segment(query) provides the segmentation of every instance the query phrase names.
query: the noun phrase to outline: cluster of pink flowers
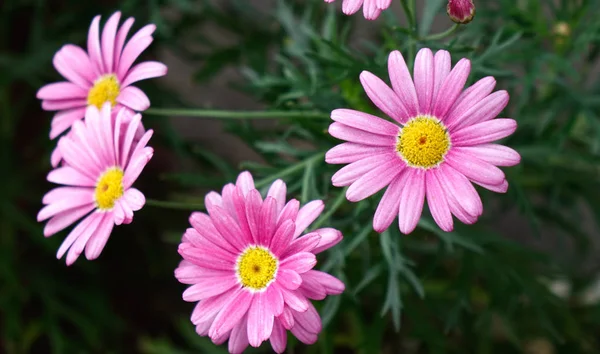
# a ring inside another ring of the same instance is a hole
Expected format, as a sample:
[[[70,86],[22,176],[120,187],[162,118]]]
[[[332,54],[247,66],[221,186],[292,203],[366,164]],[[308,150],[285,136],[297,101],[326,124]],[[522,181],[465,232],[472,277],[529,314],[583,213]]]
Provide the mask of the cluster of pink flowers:
[[[496,117],[508,104],[508,93],[502,90],[494,92],[495,79],[487,76],[464,90],[470,71],[470,61],[462,58],[452,69],[450,52],[421,49],[417,54],[412,76],[401,53],[396,50],[389,55],[388,68],[391,86],[369,72],[361,73],[360,80],[369,98],[392,121],[350,109],[337,109],[332,112],[329,134],[345,142],[330,149],[324,158],[328,164],[348,164],[332,176],[333,186],[348,186],[346,197],[352,203],[367,198],[387,187],[374,215],[373,227],[378,233],[386,230],[397,216],[401,233],[409,234],[416,228],[426,201],[434,219],[442,230],[452,231],[454,217],[466,224],[473,224],[483,212],[483,204],[472,183],[502,194],[509,188],[504,173],[496,166],[511,166],[519,163],[520,157],[516,151],[493,142],[514,133],[516,126],[515,120]],[[257,347],[268,339],[275,353],[285,352],[288,330],[303,343],[314,344],[322,328],[320,316],[310,300],[323,300],[326,296],[341,294],[346,287],[339,279],[315,269],[316,255],[341,242],[343,233],[330,227],[305,232],[326,207],[321,200],[311,201],[302,207],[297,199],[287,200],[285,181],[274,181],[264,198],[256,188],[250,172],[241,172],[235,184],[226,184],[220,193],[210,192],[204,197],[207,213],[195,212],[188,218],[192,227],[185,231],[178,249],[182,259],[174,274],[181,283],[191,285],[183,293],[183,300],[197,303],[190,317],[199,335],[210,337],[216,345],[227,341],[230,353],[241,353],[249,346]],[[166,66],[158,62],[133,63],[151,43],[155,25],[147,25],[125,41],[134,21],[129,17],[119,29],[120,12],[108,18],[100,36],[100,16],[94,18],[89,31],[87,51],[75,45],[66,45],[56,53],[53,64],[67,81],[49,84],[37,91],[44,109],[56,111],[50,133],[50,139],[60,138],[50,160],[53,168],[46,179],[60,185],[44,195],[37,221],[47,221],[43,235],[49,237],[77,222],[58,250],[57,258],[65,256],[67,265],[73,264],[84,251],[88,261],[99,257],[115,225],[132,223],[133,213],[145,205],[145,196],[133,184],[153,155],[153,149],[147,145],[153,132],[144,128],[141,113],[151,105],[145,93],[131,85],[140,80],[163,76],[168,72]],[[343,0],[344,12],[350,14],[363,7],[366,19],[374,19],[391,4],[391,0]],[[469,1],[457,1],[453,4],[466,5]]]

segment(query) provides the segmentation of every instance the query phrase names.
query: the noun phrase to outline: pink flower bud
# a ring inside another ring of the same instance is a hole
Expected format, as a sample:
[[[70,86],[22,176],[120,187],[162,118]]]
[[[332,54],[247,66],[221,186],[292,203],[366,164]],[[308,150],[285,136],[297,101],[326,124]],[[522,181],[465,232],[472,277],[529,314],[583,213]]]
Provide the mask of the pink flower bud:
[[[466,24],[470,22],[474,18],[475,14],[475,6],[472,0],[449,0],[447,7],[447,12],[451,20],[456,23],[462,24]]]

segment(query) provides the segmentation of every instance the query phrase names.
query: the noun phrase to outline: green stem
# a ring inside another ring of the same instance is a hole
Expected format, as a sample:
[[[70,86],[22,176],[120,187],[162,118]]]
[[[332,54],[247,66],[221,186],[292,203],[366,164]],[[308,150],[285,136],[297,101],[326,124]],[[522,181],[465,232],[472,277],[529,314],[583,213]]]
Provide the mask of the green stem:
[[[332,205],[328,208],[327,212],[320,217],[311,227],[311,230],[315,230],[319,227],[333,215],[342,204],[346,198],[345,197],[348,187],[345,187],[340,193],[335,200]]]
[[[185,210],[194,210],[192,211],[204,209],[204,203],[189,203],[183,202],[163,201],[148,199],[146,199],[146,205],[162,208],[172,209]]]
[[[460,24],[454,24],[453,26],[446,30],[446,31],[430,35],[419,39],[419,40],[424,41],[430,41],[439,40],[447,37],[454,33],[460,26]]]
[[[414,5],[413,0],[403,0],[401,1],[403,9],[406,15],[407,21],[408,19],[409,29],[414,30],[415,25],[416,21],[415,20],[416,16],[413,16],[413,10],[411,10],[411,5],[414,10]]]
[[[279,172],[264,178],[256,182],[255,183],[255,187],[258,189],[265,186],[276,179],[286,176],[300,170],[306,166],[320,159],[324,159],[325,152],[320,152],[316,154],[289,167],[284,169]]]
[[[180,109],[158,108],[152,108],[145,111],[144,113],[149,115],[172,116],[200,117],[226,119],[266,119],[289,118],[327,119],[329,119],[329,113],[314,111],[232,111],[218,110],[196,109]]]

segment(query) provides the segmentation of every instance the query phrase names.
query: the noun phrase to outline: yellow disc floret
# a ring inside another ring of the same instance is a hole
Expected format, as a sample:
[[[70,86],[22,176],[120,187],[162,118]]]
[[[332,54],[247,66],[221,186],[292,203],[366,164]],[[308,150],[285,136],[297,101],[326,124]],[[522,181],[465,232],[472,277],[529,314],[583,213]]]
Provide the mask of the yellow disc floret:
[[[120,86],[119,82],[117,78],[114,74],[109,74],[101,77],[95,81],[93,87],[89,91],[87,98],[88,105],[93,105],[100,109],[105,102],[110,102],[113,107],[116,105],[116,100],[120,93]]]
[[[124,172],[119,168],[114,167],[105,171],[98,180],[97,185],[96,183],[94,198],[98,209],[103,210],[111,210],[114,206],[116,201],[124,194],[123,180]]]
[[[274,255],[267,249],[259,246],[254,246],[246,249],[238,258],[236,268],[238,278],[243,286],[257,291],[260,290],[265,289],[275,278],[278,267],[278,261]]]
[[[412,167],[427,168],[435,167],[442,162],[445,155],[450,147],[450,138],[446,128],[438,119],[430,116],[417,116],[407,122],[399,134],[398,140],[396,148],[401,157]]]

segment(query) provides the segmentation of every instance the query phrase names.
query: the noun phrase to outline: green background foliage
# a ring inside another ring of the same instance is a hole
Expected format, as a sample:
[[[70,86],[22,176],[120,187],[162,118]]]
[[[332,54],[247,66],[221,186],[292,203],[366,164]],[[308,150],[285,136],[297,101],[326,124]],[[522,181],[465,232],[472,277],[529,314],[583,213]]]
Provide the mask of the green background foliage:
[[[597,19],[598,0],[478,0],[476,20],[440,40],[430,29],[437,20],[452,25],[444,15],[445,0],[427,0],[418,6],[417,16],[411,16],[412,1],[394,0],[410,12],[406,17],[385,11],[375,23],[376,37],[363,36],[356,26],[365,21],[360,14],[350,17],[320,0],[279,0],[266,12],[240,0],[223,1],[218,7],[208,0],[138,0],[91,2],[72,0],[6,0],[0,3],[0,294],[0,351],[8,353],[223,353],[227,351],[196,335],[188,317],[193,306],[180,300],[184,287],[172,276],[180,258],[176,250],[191,210],[201,210],[205,190],[218,190],[244,169],[250,170],[263,191],[277,177],[288,182],[288,194],[303,202],[323,198],[327,209],[311,228],[327,225],[343,230],[344,242],[319,257],[317,268],[334,274],[347,284],[347,292],[316,304],[325,325],[318,342],[309,348],[290,338],[289,353],[553,353],[531,349],[534,343],[548,345],[557,353],[600,353],[600,308],[597,301],[582,301],[582,295],[599,274],[594,245],[600,214],[600,83],[596,70],[600,48],[600,23]],[[479,188],[486,210],[477,225],[456,224],[455,232],[441,232],[427,211],[411,236],[400,235],[395,223],[380,236],[372,230],[372,216],[382,193],[355,204],[345,201],[345,189],[331,186],[330,177],[340,167],[324,164],[324,152],[340,142],[326,134],[331,109],[346,107],[384,116],[369,102],[357,79],[363,69],[387,78],[386,59],[390,50],[401,50],[410,62],[420,47],[450,50],[454,64],[461,56],[473,60],[469,84],[486,75],[496,76],[498,89],[508,89],[512,99],[502,116],[515,118],[520,126],[515,134],[502,142],[522,153],[522,164],[505,170],[510,186],[508,194],[495,194]],[[152,107],[144,116],[144,125],[156,131],[151,143],[158,152],[137,183],[148,199],[148,205],[135,215],[133,224],[116,228],[100,259],[91,263],[82,258],[68,269],[54,254],[67,232],[45,239],[35,218],[43,195],[52,185],[44,180],[50,168],[49,154],[55,143],[47,140],[51,113],[42,111],[34,93],[43,84],[60,79],[51,64],[53,53],[65,43],[84,44],[91,17],[101,13],[105,18],[117,9],[136,18],[135,30],[148,21],[158,25],[154,43],[143,57],[156,58],[156,48],[166,48],[198,68],[191,79],[198,85],[209,85],[223,69],[234,67],[245,79],[230,84],[266,107],[266,112],[239,113],[188,107],[178,96],[153,81],[140,84],[152,100]],[[166,117],[192,116],[224,120],[226,130],[240,138],[268,163],[245,162],[238,166],[221,158],[218,152],[191,139],[183,139],[167,121]],[[212,40],[198,29],[206,25],[235,35],[235,44],[226,45]],[[550,291],[548,281],[568,280],[573,291],[565,298]],[[514,235],[503,231],[507,213],[527,222]],[[171,160],[191,162],[192,169],[184,174],[169,168]],[[555,245],[542,252],[524,244],[549,242],[551,234]],[[277,123],[258,129],[253,122],[264,117]],[[570,33],[556,33],[556,23],[566,23]],[[270,346],[265,345],[247,352],[270,352]]]

